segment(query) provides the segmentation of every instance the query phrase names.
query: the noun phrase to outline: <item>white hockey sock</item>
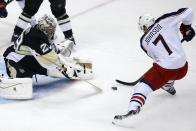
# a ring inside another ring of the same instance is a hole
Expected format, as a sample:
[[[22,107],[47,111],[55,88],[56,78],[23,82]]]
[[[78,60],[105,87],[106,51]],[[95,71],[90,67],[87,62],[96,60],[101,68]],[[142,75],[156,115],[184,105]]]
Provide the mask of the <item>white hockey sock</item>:
[[[142,82],[140,83],[138,83],[135,88],[134,91],[134,92],[129,103],[128,110],[128,111],[135,110],[136,110],[138,106],[141,107],[145,104],[146,96],[152,92],[154,91],[146,84]]]
[[[23,11],[25,4],[25,0],[21,0],[23,1],[17,1],[18,4]],[[31,25],[32,26],[36,24],[37,23],[35,17],[33,16],[30,23]]]
[[[71,23],[69,18],[66,14],[65,16],[62,16],[62,18],[57,20],[58,23],[62,31],[62,32],[69,36],[70,35],[71,38],[72,34],[72,32],[71,29],[72,31]],[[67,34],[66,33],[70,32],[71,30],[71,33],[71,34]]]

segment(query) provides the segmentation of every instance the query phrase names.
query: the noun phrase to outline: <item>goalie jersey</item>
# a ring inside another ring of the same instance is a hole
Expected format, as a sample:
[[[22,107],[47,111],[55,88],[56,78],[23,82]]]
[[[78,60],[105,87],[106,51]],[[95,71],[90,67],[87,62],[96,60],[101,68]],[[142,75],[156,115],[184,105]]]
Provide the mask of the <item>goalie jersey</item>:
[[[179,25],[181,22],[186,25],[190,25],[192,22],[193,17],[193,13],[191,9],[187,8],[183,8],[181,9],[180,9],[176,12],[165,14],[157,19],[155,22],[148,30],[140,39],[141,47],[147,54],[149,56],[154,60],[154,63],[156,63],[162,67],[166,69],[175,69],[180,68],[184,66],[186,62],[186,58],[185,53],[182,47],[179,34]]]
[[[39,30],[35,27],[31,27],[24,31],[21,36],[17,39],[17,41],[6,50],[3,55],[4,57],[7,69],[7,74],[11,77],[31,77],[35,74],[47,75],[47,70],[48,68],[52,68],[58,57],[56,53],[53,50],[47,36],[41,31]],[[47,58],[47,62],[45,59],[42,58]]]

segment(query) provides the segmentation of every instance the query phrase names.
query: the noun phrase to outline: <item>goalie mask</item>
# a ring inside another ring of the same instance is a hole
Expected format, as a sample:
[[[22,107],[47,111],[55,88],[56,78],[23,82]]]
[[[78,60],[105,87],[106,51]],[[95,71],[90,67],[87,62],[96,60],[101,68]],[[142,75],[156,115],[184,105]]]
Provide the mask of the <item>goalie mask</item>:
[[[139,17],[138,25],[140,30],[144,31],[145,32],[149,27],[155,23],[155,18],[154,18],[150,15],[149,14],[145,14],[145,15]]]
[[[56,24],[55,20],[51,17],[47,15],[42,16],[44,17],[39,18],[37,26],[38,29],[42,31],[48,36],[49,40],[51,40],[55,33],[56,28]]]

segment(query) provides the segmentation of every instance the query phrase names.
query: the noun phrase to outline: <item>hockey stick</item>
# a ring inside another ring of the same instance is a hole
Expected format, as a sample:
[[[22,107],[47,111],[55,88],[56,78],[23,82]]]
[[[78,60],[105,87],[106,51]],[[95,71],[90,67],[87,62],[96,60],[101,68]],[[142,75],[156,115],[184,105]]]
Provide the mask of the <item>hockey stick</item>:
[[[116,82],[123,85],[131,86],[135,86],[143,77],[141,77],[135,81],[131,82],[127,82],[116,79]]]

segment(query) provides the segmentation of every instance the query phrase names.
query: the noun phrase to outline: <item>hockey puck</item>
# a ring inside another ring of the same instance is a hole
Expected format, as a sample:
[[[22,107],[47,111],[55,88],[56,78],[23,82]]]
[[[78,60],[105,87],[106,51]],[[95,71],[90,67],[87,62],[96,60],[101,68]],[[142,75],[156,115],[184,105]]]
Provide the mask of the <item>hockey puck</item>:
[[[117,87],[112,87],[113,90],[117,90]]]

